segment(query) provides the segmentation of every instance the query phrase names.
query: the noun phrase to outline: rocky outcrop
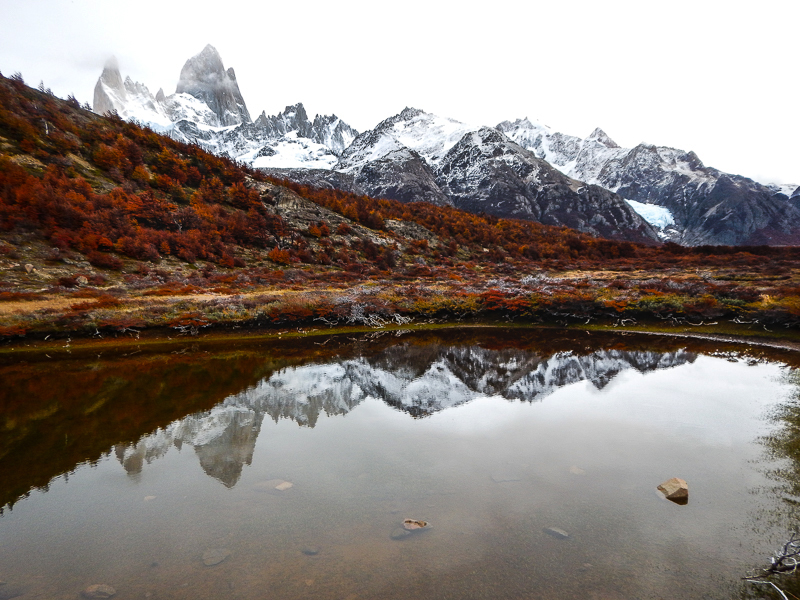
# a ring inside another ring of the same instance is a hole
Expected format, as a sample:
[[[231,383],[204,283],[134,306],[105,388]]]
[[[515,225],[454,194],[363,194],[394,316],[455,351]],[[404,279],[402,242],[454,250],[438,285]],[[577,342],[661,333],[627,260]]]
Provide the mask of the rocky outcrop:
[[[274,168],[270,169],[262,169],[266,174],[280,179],[289,180],[303,185],[307,185],[325,189],[336,189],[359,195],[364,195],[368,193],[355,182],[355,176],[349,173],[345,173],[323,169],[285,169]]]
[[[219,54],[213,46],[207,45],[202,52],[187,61],[181,71],[176,93],[186,93],[204,102],[218,118],[221,125],[237,125],[241,123],[249,123],[251,119],[237,83],[234,70],[230,67],[226,72]]]

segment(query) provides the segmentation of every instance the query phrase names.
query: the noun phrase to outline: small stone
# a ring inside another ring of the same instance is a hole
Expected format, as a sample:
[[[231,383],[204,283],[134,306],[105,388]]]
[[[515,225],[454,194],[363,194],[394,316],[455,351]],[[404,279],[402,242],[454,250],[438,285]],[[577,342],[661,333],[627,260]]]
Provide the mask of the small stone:
[[[402,527],[397,527],[391,532],[390,537],[393,540],[400,540],[412,535],[412,532]]]
[[[303,554],[309,556],[315,556],[319,554],[320,550],[320,548],[316,546],[309,546],[303,548],[302,551]]]
[[[84,286],[88,284],[88,280],[89,279],[82,275],[76,278],[76,283],[79,285]]]
[[[293,487],[293,484],[289,482],[285,481],[275,486],[275,489],[280,491],[284,491],[289,489]]]
[[[569,470],[571,474],[578,475],[585,475],[586,471],[574,465],[572,466],[571,466]]]
[[[85,598],[92,599],[105,599],[113,597],[117,593],[114,587],[103,584],[95,584],[87,587],[82,593]]]
[[[145,502],[148,502],[153,500],[156,499],[156,496],[151,495],[149,496],[145,496],[144,499]]]
[[[566,531],[560,528],[556,527],[547,527],[542,530],[549,535],[558,539],[565,540],[569,538],[570,536]]]
[[[35,266],[29,263],[24,265],[25,272],[29,274],[33,272]]]
[[[407,530],[412,531],[429,527],[428,522],[419,520],[409,519],[405,519],[403,523],[403,528]]]
[[[203,555],[203,562],[205,566],[213,566],[219,564],[227,559],[231,554],[230,550],[216,548],[218,549],[210,549],[205,551]]]
[[[667,499],[675,503],[683,505],[688,504],[688,485],[686,481],[679,478],[672,478],[657,486],[657,489],[662,492]]]

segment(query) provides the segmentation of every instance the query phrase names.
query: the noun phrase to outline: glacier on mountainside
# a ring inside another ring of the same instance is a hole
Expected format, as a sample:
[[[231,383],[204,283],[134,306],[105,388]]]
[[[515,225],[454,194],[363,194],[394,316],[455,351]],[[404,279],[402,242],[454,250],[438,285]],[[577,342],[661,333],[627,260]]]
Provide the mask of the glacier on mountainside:
[[[625,201],[641,216],[657,230],[662,237],[668,238],[670,234],[666,233],[667,228],[675,224],[671,211],[665,207],[651,204],[644,204],[630,199]]]

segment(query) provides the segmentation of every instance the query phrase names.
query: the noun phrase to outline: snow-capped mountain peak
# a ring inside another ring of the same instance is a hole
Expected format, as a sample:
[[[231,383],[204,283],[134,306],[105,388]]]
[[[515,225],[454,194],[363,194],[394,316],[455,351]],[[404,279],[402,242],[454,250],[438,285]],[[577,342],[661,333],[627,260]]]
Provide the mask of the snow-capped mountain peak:
[[[174,94],[166,96],[161,88],[154,97],[146,86],[127,78],[123,82],[116,59],[109,60],[95,87],[94,110],[98,113],[116,111],[122,118],[137,121],[182,142],[197,144],[210,152],[229,156],[257,167],[330,169],[339,161],[339,156],[359,133],[335,115],[317,115],[311,122],[302,103],[289,106],[279,115],[269,116],[263,111],[256,121],[252,122],[232,68],[225,69],[220,55],[213,46],[207,45],[200,53],[185,62]]]
[[[237,83],[234,70],[230,68],[226,71],[219,54],[215,48],[209,44],[197,55],[187,60],[181,72],[175,93],[187,93],[205,102],[218,118],[221,125],[237,125],[241,123],[249,123],[251,120]]]
[[[398,114],[383,121],[372,130],[356,138],[343,154],[336,170],[351,172],[370,162],[379,160],[388,154],[404,148],[412,150],[422,157],[430,166],[435,166],[454,145],[460,141],[465,134],[480,129],[455,120],[430,114],[418,109],[407,107]]]
[[[603,130],[598,127],[588,136],[587,141],[593,141],[598,143],[608,148],[619,148],[619,145],[610,138]]]

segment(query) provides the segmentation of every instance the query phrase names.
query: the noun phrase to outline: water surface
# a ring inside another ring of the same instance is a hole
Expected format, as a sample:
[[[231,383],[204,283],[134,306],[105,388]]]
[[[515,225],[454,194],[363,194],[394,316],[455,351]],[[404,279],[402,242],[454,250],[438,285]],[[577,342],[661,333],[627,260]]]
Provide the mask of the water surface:
[[[797,394],[780,356],[685,341],[592,335],[486,331],[357,338],[348,337],[218,348],[188,345],[175,353],[42,358],[2,365],[0,472],[0,548],[0,598],[73,598],[89,584],[112,584],[119,598],[630,598],[727,598],[744,593],[740,578],[765,561],[788,527],[776,472],[794,464],[778,442],[782,413]],[[690,503],[681,507],[662,498],[655,486],[674,475],[690,482]],[[426,520],[432,527],[396,541],[391,537],[405,518]],[[202,558],[212,548],[231,553],[221,563],[207,567]],[[551,534],[552,527],[568,533],[567,540]]]

